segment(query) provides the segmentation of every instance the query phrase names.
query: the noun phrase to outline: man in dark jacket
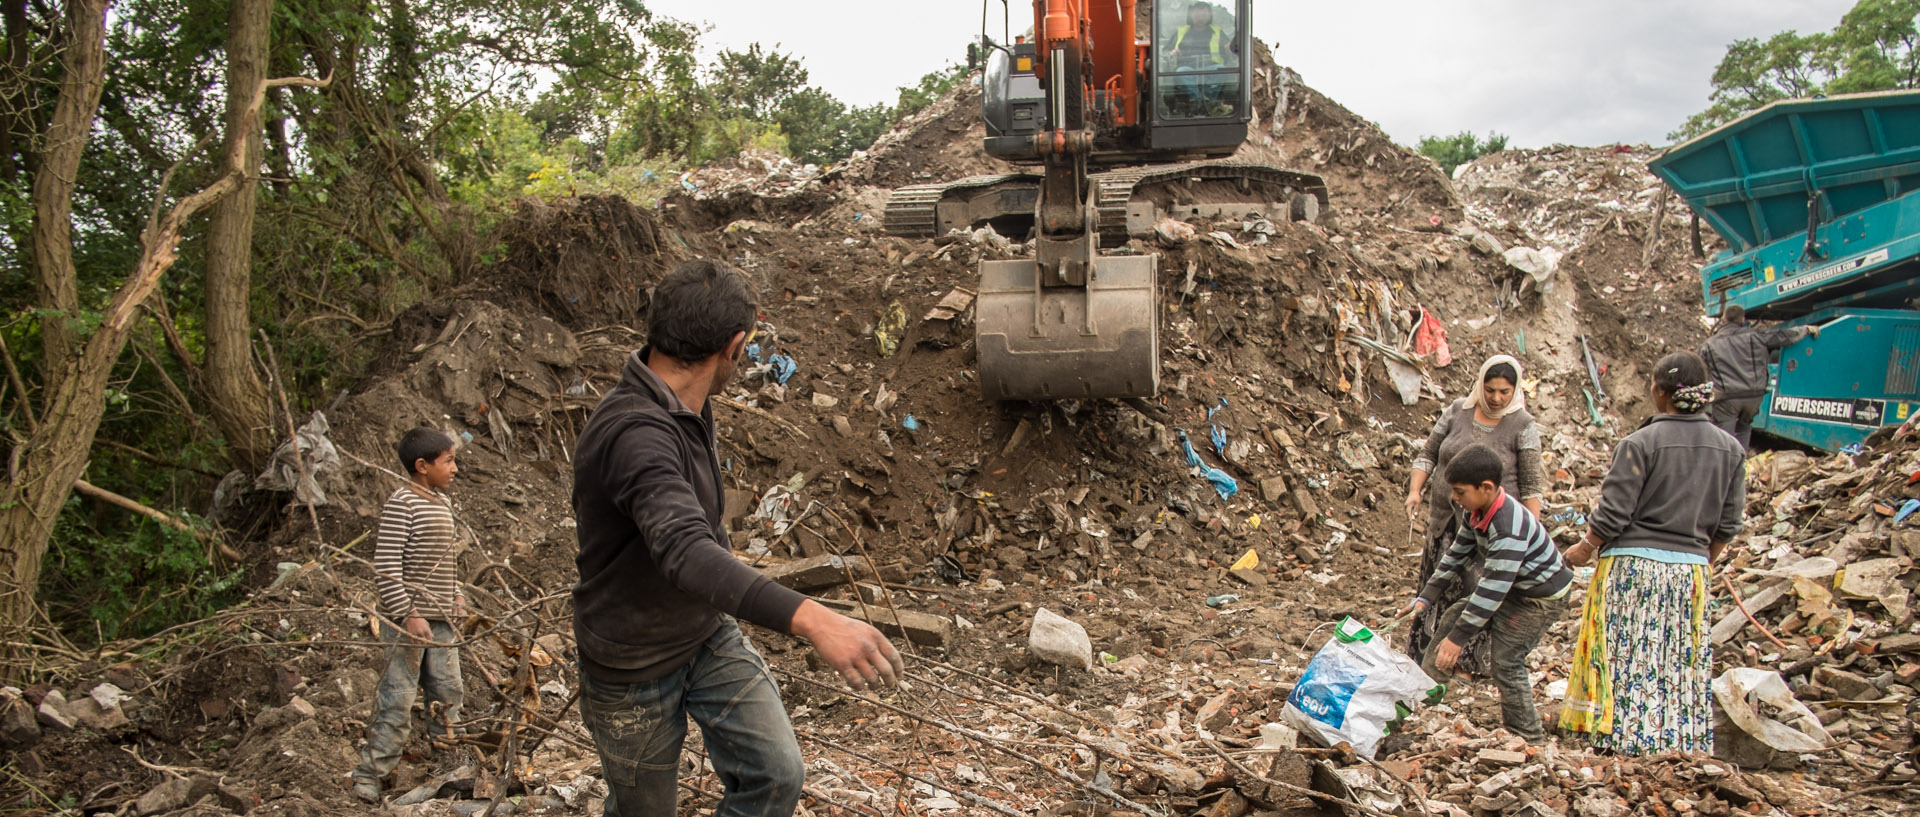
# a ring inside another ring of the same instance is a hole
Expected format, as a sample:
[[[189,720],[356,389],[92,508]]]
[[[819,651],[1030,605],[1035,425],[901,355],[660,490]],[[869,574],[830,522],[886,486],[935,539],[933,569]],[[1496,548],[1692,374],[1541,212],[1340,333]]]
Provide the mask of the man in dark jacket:
[[[1750,449],[1752,423],[1770,386],[1770,365],[1773,353],[1808,336],[1819,337],[1819,327],[1756,327],[1747,322],[1744,307],[1729,304],[1723,311],[1720,325],[1699,351],[1715,386],[1715,398],[1709,412],[1712,422],[1738,439],[1742,446]]]
[[[734,373],[754,330],[757,301],[744,274],[711,261],[680,264],[655,289],[648,317],[648,345],[628,359],[619,384],[602,399],[582,431],[574,458],[579,581],[573,588],[583,719],[594,737],[609,790],[605,813],[630,817],[677,814],[677,770],[689,715],[702,729],[708,756],[726,791],[717,813],[732,817],[791,816],[800,796],[804,769],[794,733],[766,663],[735,623],[735,617],[810,640],[822,659],[856,689],[896,683],[902,671],[900,655],[871,625],[845,617],[772,582],[733,556],[723,522],[724,497],[711,402]]]

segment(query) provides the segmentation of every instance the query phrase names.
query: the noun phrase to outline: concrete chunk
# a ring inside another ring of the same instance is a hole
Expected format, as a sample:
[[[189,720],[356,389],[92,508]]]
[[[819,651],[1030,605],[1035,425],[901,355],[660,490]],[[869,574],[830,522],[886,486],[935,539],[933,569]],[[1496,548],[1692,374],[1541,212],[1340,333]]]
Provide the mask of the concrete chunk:
[[[950,620],[940,616],[904,610],[894,611],[871,605],[866,606],[864,613],[855,603],[839,600],[815,599],[815,601],[856,619],[865,620],[890,637],[905,637],[914,643],[926,646],[945,646],[950,639],[953,626]]]
[[[1036,657],[1053,664],[1090,670],[1092,666],[1092,645],[1084,626],[1043,608],[1036,611],[1030,630],[1029,650]]]
[[[828,554],[764,568],[761,573],[776,583],[799,592],[809,592],[846,584],[849,571],[858,579],[870,579],[873,575],[865,558],[856,556],[843,556]]]
[[[1302,516],[1308,519],[1313,519],[1319,517],[1320,509],[1310,493],[1305,487],[1295,487],[1291,494],[1294,506]]]
[[[56,689],[47,692],[36,712],[37,718],[42,725],[60,731],[70,731],[75,728],[76,718],[68,711],[69,705],[61,691]]]
[[[1263,497],[1269,502],[1277,503],[1287,496],[1288,488],[1284,477],[1280,475],[1274,475],[1262,480],[1261,487]]]
[[[1476,756],[1476,762],[1483,765],[1506,766],[1517,766],[1526,762],[1528,756],[1523,752],[1517,752],[1494,749],[1482,749]]]

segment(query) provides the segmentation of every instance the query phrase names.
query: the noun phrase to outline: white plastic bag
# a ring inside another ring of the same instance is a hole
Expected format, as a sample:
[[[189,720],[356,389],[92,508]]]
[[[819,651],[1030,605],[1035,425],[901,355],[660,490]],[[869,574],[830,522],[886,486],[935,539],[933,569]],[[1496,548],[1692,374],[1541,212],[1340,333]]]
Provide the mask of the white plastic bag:
[[[1400,717],[1396,705],[1422,703],[1437,685],[1409,658],[1391,649],[1383,634],[1377,634],[1350,618],[1343,620],[1332,638],[1317,652],[1286,701],[1281,718],[1321,744],[1331,746],[1345,741],[1361,756],[1372,758],[1390,723]]]
[[[1822,751],[1833,741],[1812,711],[1799,701],[1777,671],[1738,667],[1726,671],[1710,683],[1717,705],[1715,756],[1745,768],[1786,768],[1797,762],[1799,754]]]

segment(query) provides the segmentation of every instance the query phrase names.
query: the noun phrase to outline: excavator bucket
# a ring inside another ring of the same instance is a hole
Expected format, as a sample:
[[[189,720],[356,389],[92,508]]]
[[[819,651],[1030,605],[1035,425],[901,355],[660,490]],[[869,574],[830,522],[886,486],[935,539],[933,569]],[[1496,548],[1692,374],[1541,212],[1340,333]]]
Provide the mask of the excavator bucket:
[[[976,304],[976,344],[983,395],[989,400],[1055,400],[1059,399],[1153,397],[1159,386],[1157,255],[1097,257],[1085,287],[1042,287],[1038,265],[1032,260],[983,261],[979,294]]]

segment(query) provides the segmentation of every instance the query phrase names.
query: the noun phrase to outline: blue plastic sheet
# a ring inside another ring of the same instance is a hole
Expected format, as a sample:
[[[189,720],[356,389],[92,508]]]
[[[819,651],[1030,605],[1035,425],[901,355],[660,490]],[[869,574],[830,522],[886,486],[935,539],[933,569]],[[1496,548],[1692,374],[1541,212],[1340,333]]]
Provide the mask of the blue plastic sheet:
[[[1207,417],[1210,425],[1209,438],[1215,451],[1224,457],[1227,437],[1225,430],[1216,424],[1210,423],[1218,412],[1228,407],[1227,400],[1221,396],[1215,406],[1208,410]]]
[[[910,431],[915,431],[920,429],[922,424],[918,419],[911,414],[907,414],[902,421],[902,427]]]
[[[797,371],[797,363],[789,356],[776,353],[771,356],[768,362],[771,368],[771,374],[777,383],[784,386]]]
[[[764,362],[764,353],[760,344],[755,343],[747,345],[746,352],[748,358],[757,363]]]
[[[1917,510],[1920,510],[1920,499],[1908,499],[1902,505],[1893,520],[1894,524],[1898,524],[1903,522]]]
[[[1186,461],[1189,466],[1200,469],[1202,476],[1206,478],[1222,499],[1229,499],[1238,493],[1239,489],[1236,480],[1225,472],[1207,465],[1201,460],[1188,435],[1184,430],[1178,430]]]

